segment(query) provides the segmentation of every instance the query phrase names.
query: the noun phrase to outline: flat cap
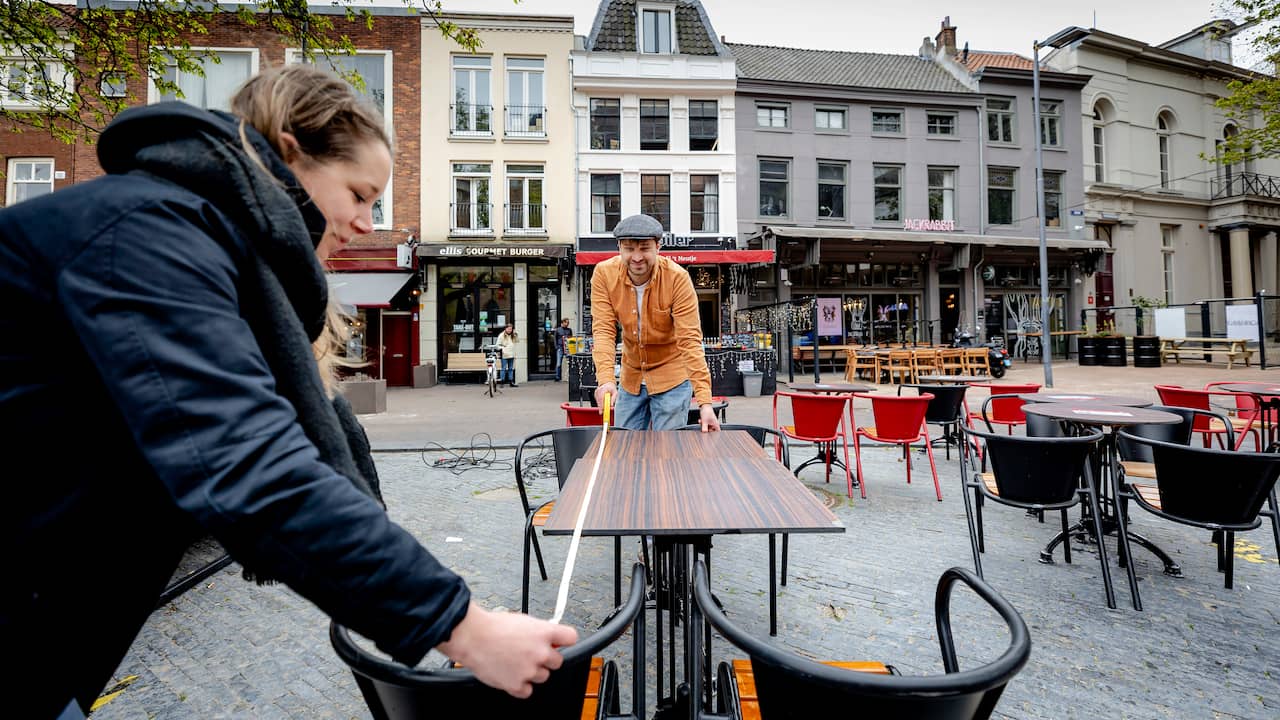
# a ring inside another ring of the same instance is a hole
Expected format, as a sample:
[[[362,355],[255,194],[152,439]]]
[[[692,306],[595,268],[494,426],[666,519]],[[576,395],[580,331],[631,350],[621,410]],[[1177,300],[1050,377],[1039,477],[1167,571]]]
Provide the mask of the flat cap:
[[[623,219],[616,225],[613,234],[617,240],[630,239],[657,239],[662,237],[665,231],[657,220],[650,216],[642,214],[636,214]]]

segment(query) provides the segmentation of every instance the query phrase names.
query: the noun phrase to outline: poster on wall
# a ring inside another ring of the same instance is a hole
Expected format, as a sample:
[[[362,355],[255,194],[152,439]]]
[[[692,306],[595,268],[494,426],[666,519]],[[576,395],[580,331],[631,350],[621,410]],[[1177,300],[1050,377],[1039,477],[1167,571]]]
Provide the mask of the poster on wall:
[[[1259,341],[1258,315],[1256,303],[1245,305],[1229,305],[1225,307],[1226,315],[1227,337],[1233,339],[1243,339],[1255,342]]]
[[[818,298],[816,302],[818,314],[817,332],[818,336],[832,336],[843,338],[843,317],[841,299],[837,298]]]
[[[1163,338],[1179,338],[1186,337],[1186,311],[1182,308],[1155,308],[1154,312],[1155,316],[1155,334]]]

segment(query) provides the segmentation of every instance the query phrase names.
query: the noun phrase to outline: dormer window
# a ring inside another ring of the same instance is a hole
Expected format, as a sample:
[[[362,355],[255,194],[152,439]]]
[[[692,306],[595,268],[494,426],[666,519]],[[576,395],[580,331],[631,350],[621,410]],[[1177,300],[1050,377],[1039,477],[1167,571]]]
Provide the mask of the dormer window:
[[[641,9],[641,52],[652,54],[671,54],[673,50],[672,38],[673,34],[672,18],[673,12],[669,9]]]

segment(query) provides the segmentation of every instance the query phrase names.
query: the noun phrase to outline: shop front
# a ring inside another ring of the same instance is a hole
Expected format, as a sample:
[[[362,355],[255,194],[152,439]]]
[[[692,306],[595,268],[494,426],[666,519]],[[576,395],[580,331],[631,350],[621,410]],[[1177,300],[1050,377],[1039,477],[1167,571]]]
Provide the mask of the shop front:
[[[515,367],[517,382],[554,376],[555,366],[554,330],[561,318],[571,315],[572,296],[564,296],[571,280],[570,247],[562,244],[535,243],[425,243],[417,248],[429,282],[424,306],[423,357],[432,358],[446,374],[450,354],[483,352],[484,347],[495,343],[507,324],[512,324],[519,338]]]
[[[346,356],[355,366],[350,372],[362,373],[376,379],[384,379],[389,387],[403,387],[412,385],[412,370],[417,361],[416,344],[418,326],[416,312],[418,297],[417,273],[408,272],[338,272],[327,275],[331,292],[347,316],[349,328]]]

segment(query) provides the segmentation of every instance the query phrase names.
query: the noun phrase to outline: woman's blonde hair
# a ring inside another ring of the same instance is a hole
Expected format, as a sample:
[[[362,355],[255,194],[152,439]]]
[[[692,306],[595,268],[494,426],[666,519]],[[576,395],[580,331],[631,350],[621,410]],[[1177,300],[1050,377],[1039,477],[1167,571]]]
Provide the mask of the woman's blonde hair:
[[[391,150],[392,145],[379,112],[346,81],[333,73],[307,64],[291,64],[267,69],[247,81],[232,98],[231,109],[243,122],[257,130],[287,162],[294,154],[281,137],[287,132],[296,139],[302,162],[353,161],[359,147],[375,139]],[[312,346],[322,380],[331,395],[335,391],[338,367],[355,368],[367,363],[346,358],[347,343],[351,333],[349,319],[330,294],[326,326]],[[242,127],[241,138],[245,150],[260,167],[266,168],[248,142]]]

